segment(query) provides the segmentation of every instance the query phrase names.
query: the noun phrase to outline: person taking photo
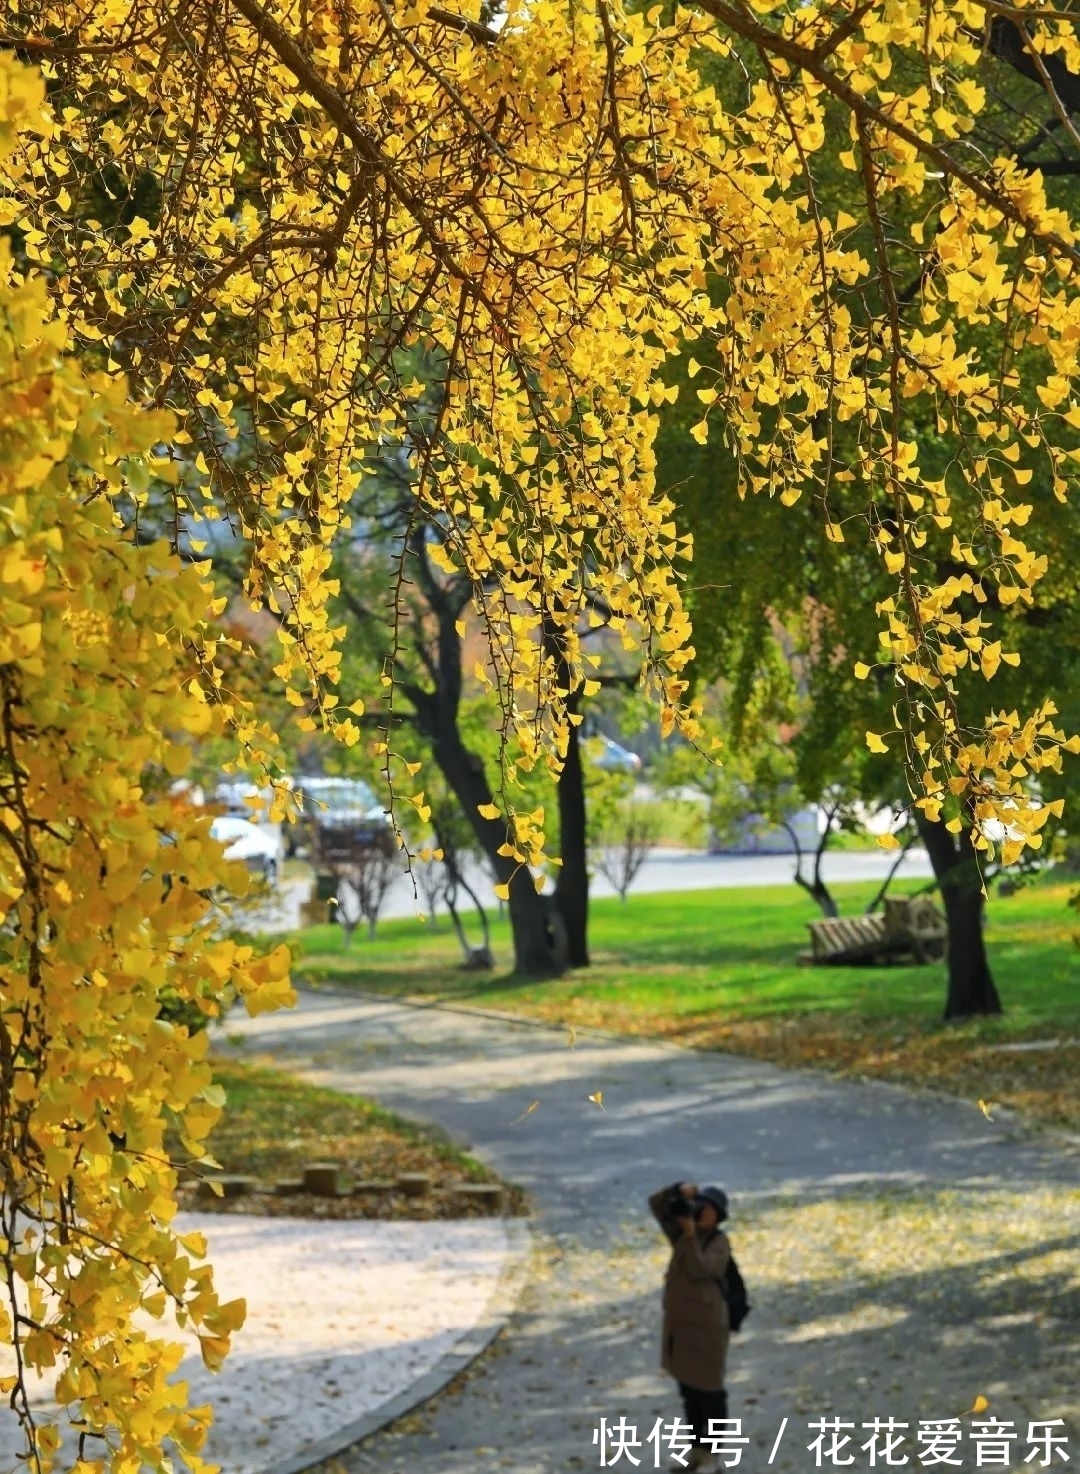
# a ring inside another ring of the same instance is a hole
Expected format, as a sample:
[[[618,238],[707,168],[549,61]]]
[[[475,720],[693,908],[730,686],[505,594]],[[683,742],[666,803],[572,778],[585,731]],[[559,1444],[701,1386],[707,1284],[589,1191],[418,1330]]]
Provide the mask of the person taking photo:
[[[722,1189],[683,1182],[661,1189],[649,1198],[649,1206],[673,1248],[664,1283],[661,1367],[678,1382],[687,1422],[692,1428],[695,1442],[684,1465],[679,1459],[671,1466],[711,1474],[719,1469],[719,1462],[707,1446],[711,1421],[727,1418],[727,1395],[725,1387],[726,1356],[730,1333],[728,1307],[721,1286],[731,1253],[728,1237],[718,1226],[727,1218],[727,1198]]]

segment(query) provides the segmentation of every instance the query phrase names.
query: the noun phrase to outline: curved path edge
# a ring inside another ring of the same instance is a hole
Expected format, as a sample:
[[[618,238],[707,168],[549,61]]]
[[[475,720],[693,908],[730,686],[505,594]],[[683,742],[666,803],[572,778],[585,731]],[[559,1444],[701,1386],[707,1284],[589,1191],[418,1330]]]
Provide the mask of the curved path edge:
[[[574,1036],[620,1045],[639,1044],[678,1055],[722,1055],[729,1059],[768,1066],[793,1076],[858,1085],[889,1095],[935,1099],[951,1105],[975,1105],[964,1096],[931,1083],[850,1074],[821,1065],[805,1064],[783,1064],[747,1053],[735,1052],[714,1046],[687,1045],[649,1034],[628,1034],[609,1029],[574,1024]],[[298,982],[299,991],[423,1010],[441,1010],[479,1017],[493,1022],[552,1031],[566,1029],[568,1025],[530,1015],[449,1000],[406,997],[331,983]],[[1075,1151],[1080,1148],[1080,1131],[1045,1122],[1015,1107],[994,1104],[994,1118],[1027,1137],[1036,1137]],[[396,1105],[395,1109],[408,1120],[409,1112]],[[424,1124],[421,1117],[411,1118]],[[268,1474],[278,1474],[276,1467]]]
[[[532,1238],[527,1219],[509,1217],[505,1220],[508,1243],[507,1257],[482,1319],[475,1325],[420,1378],[356,1420],[343,1425],[323,1439],[308,1445],[303,1451],[264,1466],[260,1474],[300,1474],[376,1433],[430,1399],[477,1359],[492,1343],[510,1320],[527,1281]]]

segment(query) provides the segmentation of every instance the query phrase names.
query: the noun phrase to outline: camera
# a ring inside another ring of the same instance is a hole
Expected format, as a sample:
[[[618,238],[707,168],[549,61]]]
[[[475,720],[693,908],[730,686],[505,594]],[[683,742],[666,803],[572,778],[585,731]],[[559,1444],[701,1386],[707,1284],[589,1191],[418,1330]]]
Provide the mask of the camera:
[[[668,1215],[674,1218],[680,1219],[688,1216],[697,1219],[704,1205],[704,1199],[698,1195],[690,1199],[678,1189],[674,1189],[670,1195],[666,1206]]]

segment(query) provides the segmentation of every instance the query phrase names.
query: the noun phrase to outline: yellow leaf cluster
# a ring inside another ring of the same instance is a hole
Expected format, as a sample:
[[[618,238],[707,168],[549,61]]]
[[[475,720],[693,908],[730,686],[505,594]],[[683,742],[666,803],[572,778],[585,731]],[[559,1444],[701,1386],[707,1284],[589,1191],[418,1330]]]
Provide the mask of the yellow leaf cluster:
[[[298,10],[283,0],[232,0],[224,19],[215,0],[123,0],[90,8],[49,0],[34,7],[34,37],[79,35],[79,46],[40,47],[56,111],[34,106],[0,178],[0,209],[21,222],[28,257],[52,267],[78,343],[122,362],[136,393],[176,409],[190,453],[178,493],[209,515],[226,502],[250,541],[252,599],[270,599],[283,616],[281,678],[306,730],[318,721],[351,743],[358,729],[332,709],[341,639],[329,616],[331,542],[347,523],[372,447],[396,448],[410,471],[417,520],[439,530],[428,549],[439,568],[472,580],[491,647],[484,673],[527,767],[542,753],[557,767],[566,748],[566,695],[586,677],[578,632],[599,600],[611,629],[637,650],[666,727],[697,733],[683,700],[691,648],[672,502],[655,483],[655,406],[669,397],[657,374],[689,342],[706,414],[689,434],[726,436],[744,487],[792,502],[836,473],[888,503],[892,530],[878,546],[899,593],[889,652],[909,681],[936,693],[973,654],[953,627],[953,603],[919,567],[929,519],[940,529],[954,518],[948,480],[927,487],[902,417],[922,400],[959,448],[955,475],[985,494],[982,528],[957,534],[956,558],[1026,603],[1045,561],[1015,534],[1024,514],[1008,495],[1029,474],[1016,455],[1037,445],[1062,497],[1076,474],[1045,416],[1073,395],[1080,311],[1070,280],[1080,259],[1070,222],[1048,203],[1040,175],[1000,159],[981,166],[963,142],[987,105],[973,76],[988,11],[970,2],[727,5],[726,0],[632,14],[617,3],[511,5],[498,33],[451,9],[387,7],[379,0]],[[839,156],[861,183],[865,229],[847,210],[826,217],[812,182],[831,110],[848,119],[852,147]],[[701,54],[752,54],[754,83],[734,104],[701,83]],[[1077,65],[1078,44],[1030,4],[1026,47]],[[860,465],[835,467],[829,423],[857,427]],[[127,212],[90,207],[90,180],[139,202]],[[901,258],[885,217],[919,206]],[[898,270],[921,279],[918,311],[899,311]],[[1022,347],[1034,369],[1030,384],[1000,365]],[[957,772],[958,736],[935,737],[941,763]],[[31,624],[10,636],[17,654],[37,637]],[[148,175],[162,192],[159,204],[144,203]],[[238,494],[236,465],[254,467]],[[871,281],[859,315],[849,303]]]
[[[567,694],[586,676],[578,632],[598,601],[640,661],[667,728],[697,731],[683,700],[692,645],[679,582],[686,548],[655,475],[656,407],[669,397],[659,372],[692,342],[704,415],[688,433],[726,437],[744,488],[791,503],[836,475],[859,487],[898,601],[886,644],[904,680],[936,699],[966,662],[989,679],[1008,654],[970,648],[927,554],[929,532],[956,525],[952,559],[1026,605],[1046,559],[1017,535],[1027,504],[1011,500],[1038,460],[1059,498],[1074,484],[1077,360],[1076,231],[1037,171],[966,145],[988,104],[975,75],[991,10],[970,0],[733,4],[718,0],[644,14],[610,2],[512,4],[497,34],[465,11],[369,1],[298,9],[285,1],[171,0],[121,0],[91,7],[41,0],[29,38],[53,87],[54,110],[25,109],[20,144],[0,173],[0,213],[19,222],[27,258],[48,267],[80,348],[125,369],[135,392],[183,415],[178,496],[210,517],[225,504],[250,544],[249,594],[282,612],[281,679],[306,731],[318,722],[352,743],[358,730],[330,704],[340,669],[340,631],[330,620],[330,551],[379,447],[408,468],[415,522],[434,529],[434,563],[471,580],[490,639],[489,685],[528,765],[542,751],[557,768],[565,751]],[[860,211],[824,210],[813,172],[839,118]],[[1043,6],[1024,0],[1024,51],[1080,69],[1080,44]],[[957,452],[949,474],[931,487],[907,427],[919,412]],[[699,57],[745,50],[754,81],[729,99],[703,84]],[[960,722],[924,728],[946,770],[960,773]],[[851,425],[858,464],[835,465],[833,429]],[[984,507],[978,526],[958,526],[956,484]],[[31,625],[12,636],[15,655],[37,637]],[[904,276],[917,281],[916,304],[900,302]],[[101,180],[129,209],[101,205]]]
[[[47,1473],[57,1458],[59,1430],[31,1417],[23,1374],[53,1370],[62,1417],[92,1437],[96,1469],[165,1469],[169,1444],[196,1471],[209,1414],[185,1408],[186,1389],[173,1380],[181,1349],[146,1329],[169,1309],[196,1328],[214,1357],[224,1353],[244,1307],[218,1301],[200,1243],[182,1243],[172,1230],[178,1166],[166,1154],[165,1127],[176,1124],[191,1158],[198,1159],[221,1106],[206,1061],[206,1036],[161,1016],[168,999],[213,1017],[238,992],[259,1008],[288,1000],[287,953],[261,958],[221,937],[207,895],[230,890],[237,879],[202,818],[168,786],[186,768],[191,740],[222,729],[223,717],[199,686],[213,591],[198,567],[183,564],[162,541],[142,545],[116,529],[110,497],[126,486],[124,467],[140,457],[149,466],[172,429],[172,415],[137,411],[117,375],[85,373],[67,356],[68,326],[52,311],[43,279],[15,272],[8,243],[0,240],[0,1080],[4,1289],[0,1307],[0,1373],[35,1454],[30,1465]],[[0,55],[0,151],[12,149],[12,133],[43,118],[42,79]]]

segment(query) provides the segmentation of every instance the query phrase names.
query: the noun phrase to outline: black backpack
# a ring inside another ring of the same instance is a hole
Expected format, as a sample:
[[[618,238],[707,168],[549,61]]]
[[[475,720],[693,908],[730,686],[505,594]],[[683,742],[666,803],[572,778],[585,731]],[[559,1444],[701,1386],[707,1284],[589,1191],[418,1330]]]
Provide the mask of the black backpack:
[[[752,1308],[749,1302],[746,1286],[734,1256],[732,1252],[729,1258],[723,1277],[716,1281],[728,1306],[730,1331],[737,1334]],[[711,1242],[717,1230],[706,1241],[706,1245]]]
[[[733,1255],[730,1255],[723,1278],[717,1282],[728,1305],[730,1329],[732,1333],[737,1333],[751,1309],[744,1280]]]

